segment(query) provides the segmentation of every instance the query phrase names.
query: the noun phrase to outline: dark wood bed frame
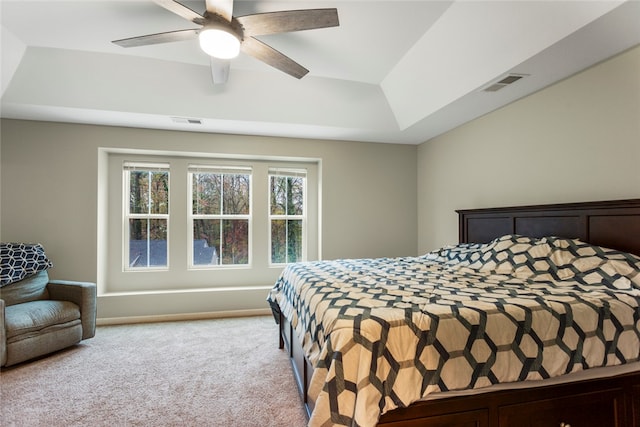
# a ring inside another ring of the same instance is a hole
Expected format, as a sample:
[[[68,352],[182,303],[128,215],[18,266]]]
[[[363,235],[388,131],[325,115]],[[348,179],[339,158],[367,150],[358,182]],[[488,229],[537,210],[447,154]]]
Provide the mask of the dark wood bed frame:
[[[408,407],[396,409],[383,415],[378,426],[395,427],[503,427],[507,426],[520,427],[640,427],[640,371],[613,377],[523,389],[496,391],[476,395],[453,397],[416,402]],[[626,200],[497,208],[459,210],[459,239],[461,243],[484,243],[506,234],[519,234],[533,237],[552,236],[575,238],[597,245],[640,255],[640,199]],[[280,324],[280,348],[284,347],[289,354],[297,384],[308,413],[313,411],[313,402],[307,398],[307,388],[314,369],[304,356],[302,349],[291,325],[281,315]]]

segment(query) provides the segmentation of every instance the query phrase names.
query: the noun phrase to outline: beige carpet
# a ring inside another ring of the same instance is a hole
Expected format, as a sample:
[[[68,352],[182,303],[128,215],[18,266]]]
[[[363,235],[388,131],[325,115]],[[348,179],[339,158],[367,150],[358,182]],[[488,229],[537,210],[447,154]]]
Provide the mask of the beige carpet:
[[[2,370],[0,374],[0,426],[177,426],[302,427],[307,423],[286,353],[277,348],[277,327],[272,317],[257,317],[98,327],[96,336],[74,347],[33,362]]]

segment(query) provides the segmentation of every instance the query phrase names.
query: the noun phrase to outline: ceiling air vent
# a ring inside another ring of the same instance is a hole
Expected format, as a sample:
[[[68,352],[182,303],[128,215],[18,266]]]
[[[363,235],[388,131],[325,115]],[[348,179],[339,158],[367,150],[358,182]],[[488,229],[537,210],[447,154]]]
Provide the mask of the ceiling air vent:
[[[495,92],[527,76],[526,74],[510,74],[498,81],[491,84],[483,89],[483,91],[490,92]]]
[[[174,123],[185,124],[202,124],[202,123],[201,119],[188,118],[178,117],[173,117],[171,118]]]

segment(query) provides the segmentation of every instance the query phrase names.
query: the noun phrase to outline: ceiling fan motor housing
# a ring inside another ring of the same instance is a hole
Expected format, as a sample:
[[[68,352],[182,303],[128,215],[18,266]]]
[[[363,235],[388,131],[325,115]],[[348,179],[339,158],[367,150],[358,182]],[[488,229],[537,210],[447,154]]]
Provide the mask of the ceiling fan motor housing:
[[[240,22],[234,17],[233,17],[231,21],[226,20],[224,17],[217,13],[205,12],[203,16],[204,20],[202,24],[200,24],[204,26],[201,31],[207,28],[212,27],[216,28],[223,29],[236,35],[237,38],[242,42],[244,39],[244,28]]]

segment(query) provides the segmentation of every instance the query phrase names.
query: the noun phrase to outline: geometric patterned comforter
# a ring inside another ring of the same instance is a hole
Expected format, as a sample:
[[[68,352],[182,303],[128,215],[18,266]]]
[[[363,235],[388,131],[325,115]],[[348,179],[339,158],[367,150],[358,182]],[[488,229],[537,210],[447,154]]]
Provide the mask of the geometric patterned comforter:
[[[449,247],[418,257],[343,260],[297,263],[286,266],[267,298],[275,311],[280,310],[296,329],[306,356],[315,368],[309,394],[316,404],[308,426],[375,426],[381,414],[398,407],[405,407],[433,392],[479,388],[499,383],[539,380],[595,367],[623,364],[640,360],[640,258],[621,252],[593,246],[574,240],[555,238],[536,239],[508,235],[487,244],[465,244]]]

